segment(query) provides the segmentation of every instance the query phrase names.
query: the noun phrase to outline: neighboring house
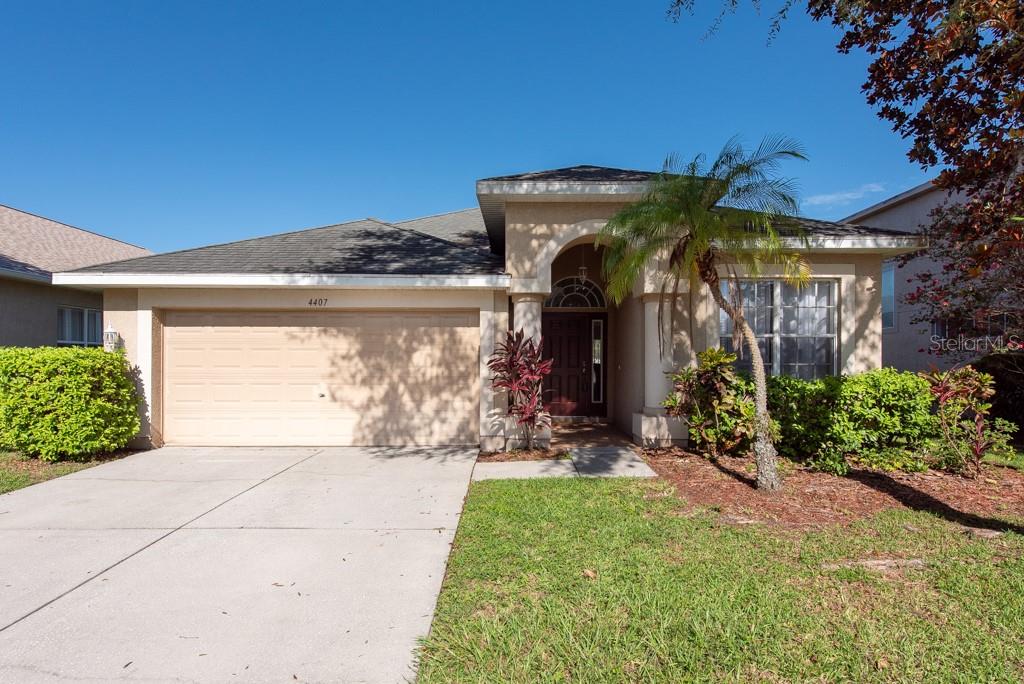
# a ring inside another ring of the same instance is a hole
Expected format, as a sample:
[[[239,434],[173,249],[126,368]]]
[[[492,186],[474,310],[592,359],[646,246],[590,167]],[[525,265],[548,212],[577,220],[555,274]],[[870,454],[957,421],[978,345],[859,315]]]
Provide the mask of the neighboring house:
[[[906,296],[917,288],[915,274],[925,271],[936,272],[941,265],[924,257],[917,257],[901,267],[896,260],[888,259],[883,263],[882,286],[882,362],[884,366],[913,371],[925,370],[933,366],[946,367],[955,362],[955,357],[935,355],[933,348],[935,341],[946,338],[946,331],[941,323],[912,322],[919,308],[906,303]],[[942,203],[947,196],[946,192],[927,182],[846,217],[843,222],[861,224],[887,230],[918,234],[931,223],[930,213]]]
[[[58,287],[52,286],[52,273],[152,254],[148,250],[0,204],[0,346],[99,345],[102,341],[102,294],[92,289]]]
[[[545,353],[556,359],[548,387],[548,404],[555,416],[608,420],[644,444],[665,444],[683,436],[680,425],[666,418],[660,406],[669,388],[666,370],[694,362],[695,352],[723,342],[719,313],[707,290],[688,291],[677,301],[678,323],[665,361],[659,352],[659,279],[652,269],[637,283],[634,294],[617,307],[606,297],[595,236],[618,209],[640,197],[653,173],[584,166],[477,181],[478,208],[398,223],[370,219],[136,259],[58,274],[55,282],[103,292],[105,315],[138,368],[146,403],[143,438],[151,443],[248,445],[479,444],[488,451],[516,443],[521,435],[503,416],[503,397],[490,389],[486,363],[506,329],[521,329],[544,340]],[[920,247],[920,238],[900,232],[806,219],[809,241],[792,240],[793,248],[806,249],[815,281],[803,292],[782,283],[776,271],[763,272],[748,303],[774,371],[810,376],[867,370],[881,365],[881,271],[884,258]]]

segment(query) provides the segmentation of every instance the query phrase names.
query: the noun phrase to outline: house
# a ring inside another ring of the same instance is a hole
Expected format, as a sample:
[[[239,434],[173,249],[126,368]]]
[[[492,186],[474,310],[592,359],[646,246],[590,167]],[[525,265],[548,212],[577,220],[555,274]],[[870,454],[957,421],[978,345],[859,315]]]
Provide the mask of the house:
[[[937,272],[941,265],[925,257],[917,257],[901,267],[896,259],[884,260],[882,270],[882,366],[914,371],[926,370],[931,367],[948,367],[956,361],[954,356],[936,354],[934,347],[947,337],[943,322],[914,322],[920,308],[906,302],[906,296],[916,289],[915,275],[922,272]],[[929,181],[859,211],[843,219],[843,222],[861,224],[891,231],[902,231],[909,234],[919,233],[931,223],[931,212],[943,203],[948,195]]]
[[[52,274],[111,261],[116,261],[152,254],[148,250],[78,228],[9,207],[0,205],[0,346],[97,345],[101,343],[103,295],[94,289],[55,287],[52,283]]]
[[[669,388],[666,370],[693,362],[695,352],[724,341],[718,312],[708,291],[687,291],[676,302],[678,324],[664,355],[659,352],[659,278],[649,269],[629,298],[616,307],[606,296],[595,238],[609,217],[642,194],[653,173],[602,167],[577,167],[478,180],[478,208],[398,223],[370,219],[89,267],[54,276],[57,283],[103,292],[105,318],[116,330],[131,362],[137,365],[145,399],[143,438],[153,444],[244,445],[480,444],[486,450],[502,449],[520,437],[503,416],[503,396],[490,391],[486,363],[501,335],[511,327],[543,338],[545,352],[556,360],[548,385],[549,406],[556,417],[608,420],[643,444],[667,444],[684,433],[659,407]],[[903,232],[807,219],[808,241],[793,240],[793,247],[806,250],[815,281],[802,292],[779,281],[779,272],[766,272],[749,285],[748,311],[755,315],[773,370],[808,376],[861,371],[881,366],[881,276],[883,259],[921,246],[920,238]]]

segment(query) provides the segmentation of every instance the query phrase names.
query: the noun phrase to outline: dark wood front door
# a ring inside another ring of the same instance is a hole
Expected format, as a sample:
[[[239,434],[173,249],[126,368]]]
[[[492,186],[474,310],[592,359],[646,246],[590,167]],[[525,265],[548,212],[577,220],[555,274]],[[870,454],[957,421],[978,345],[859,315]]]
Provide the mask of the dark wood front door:
[[[579,416],[606,417],[606,402],[605,397],[606,379],[607,317],[605,313],[545,311],[542,316],[542,331],[544,356],[554,359],[552,371],[545,381],[545,408],[554,416]]]

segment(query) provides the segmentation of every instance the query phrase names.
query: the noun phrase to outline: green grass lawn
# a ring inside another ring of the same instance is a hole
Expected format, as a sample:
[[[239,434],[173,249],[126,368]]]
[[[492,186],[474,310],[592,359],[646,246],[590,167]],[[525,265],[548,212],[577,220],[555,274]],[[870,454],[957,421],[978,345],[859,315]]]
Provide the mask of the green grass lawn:
[[[1024,472],[1024,451],[1018,448],[1015,454],[1009,458],[1002,458],[994,456],[984,456],[984,462],[996,465],[1013,468]]]
[[[867,681],[1019,682],[1024,678],[1024,537],[1011,531],[996,539],[974,539],[954,524],[925,513],[894,509],[854,525],[813,532],[718,524],[714,512],[688,514],[660,481],[571,479],[474,482],[465,507],[430,636],[421,650],[421,682],[480,681],[508,682]],[[823,570],[823,565],[872,558],[923,558],[926,568],[882,574],[862,569]]]
[[[4,493],[91,467],[110,459],[94,460],[75,462],[70,461],[53,463],[25,457],[20,454],[0,451],[0,494]]]

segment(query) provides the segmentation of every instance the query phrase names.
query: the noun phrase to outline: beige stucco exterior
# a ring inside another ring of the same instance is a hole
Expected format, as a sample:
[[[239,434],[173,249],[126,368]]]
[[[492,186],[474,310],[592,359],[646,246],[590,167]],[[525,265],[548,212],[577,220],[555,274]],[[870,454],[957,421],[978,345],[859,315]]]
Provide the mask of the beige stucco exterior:
[[[897,260],[888,260],[894,272],[894,325],[882,330],[882,362],[884,366],[913,371],[926,370],[932,366],[947,367],[956,362],[955,358],[928,353],[932,332],[930,323],[913,321],[919,312],[919,307],[907,303],[906,297],[917,288],[917,275],[925,272],[938,273],[942,265],[925,257],[918,257],[903,265]],[[913,233],[921,232],[931,222],[930,213],[946,201],[946,192],[934,187],[924,187],[903,200],[898,197],[854,215],[858,222],[874,227]]]
[[[615,352],[611,361],[613,373],[608,386],[614,384],[609,415],[615,424],[641,442],[655,445],[682,438],[682,426],[665,417],[660,404],[670,389],[666,373],[677,367],[695,362],[696,353],[719,343],[718,308],[704,286],[693,292],[683,291],[676,302],[675,328],[670,346],[664,351],[659,349],[658,332],[661,280],[652,268],[636,285],[632,296],[610,307],[610,326]],[[537,336],[540,329],[540,304],[554,282],[585,264],[591,278],[604,285],[600,273],[600,258],[592,243],[604,224],[624,203],[610,202],[542,202],[536,200],[506,204],[506,264],[512,279],[510,290],[516,307],[515,326]],[[807,252],[812,278],[825,278],[839,282],[839,369],[845,373],[855,373],[881,366],[881,253]],[[761,277],[779,277],[782,273],[765,268]],[[660,317],[665,326],[671,317],[664,310]]]
[[[102,297],[99,293],[55,286],[46,283],[0,277],[0,346],[52,346],[57,344],[58,338],[57,311],[59,307],[72,307],[94,309],[102,309]]]
[[[249,439],[263,443],[307,443],[279,434],[318,419],[309,439],[318,443],[451,443],[477,439],[484,450],[495,450],[519,443],[520,433],[504,415],[504,397],[491,391],[487,361],[504,332],[514,327],[538,338],[552,284],[586,267],[587,277],[604,288],[597,234],[625,201],[532,199],[505,205],[506,275],[496,285],[422,283],[316,287],[301,283],[229,287],[183,283],[179,286],[111,287],[104,292],[105,321],[116,330],[138,375],[145,399],[142,442],[241,443],[248,422]],[[695,362],[697,352],[719,343],[718,308],[702,285],[691,292],[687,283],[675,299],[663,299],[659,274],[653,266],[639,279],[629,297],[608,304],[607,419],[642,444],[661,445],[684,439],[685,427],[660,407],[670,388],[668,372]],[[828,278],[838,283],[838,368],[847,374],[879,367],[882,363],[880,278],[883,252],[860,249],[822,249],[805,253],[814,278]],[[260,360],[263,389],[228,388],[239,377],[240,362],[227,351]],[[217,399],[236,405],[234,416],[250,412],[233,434],[204,423],[204,413],[222,409]],[[245,409],[276,383],[280,412],[297,417],[289,422],[266,417],[267,406]],[[257,318],[272,327],[259,350],[252,349],[245,332]],[[390,410],[385,405],[387,396],[422,400]],[[296,357],[318,358],[318,366],[295,372]],[[339,373],[352,380],[341,394],[330,382]],[[218,370],[194,361],[205,358],[225,360]],[[298,389],[284,387],[297,375],[305,378]],[[447,363],[449,374],[423,371]],[[295,338],[300,329],[313,336],[315,342]],[[264,434],[275,419],[277,432]],[[359,350],[374,349],[374,360]],[[420,411],[419,423],[407,414]],[[768,269],[760,277],[779,276]],[[664,326],[674,318],[671,334]],[[325,397],[313,396],[319,386]]]
[[[503,404],[489,389],[482,389],[487,377],[486,360],[493,351],[497,331],[508,325],[507,295],[487,290],[452,291],[438,290],[357,290],[294,288],[271,289],[113,288],[104,291],[105,320],[118,334],[130,362],[137,367],[143,398],[143,429],[138,442],[144,444],[165,442],[167,392],[176,391],[166,382],[179,377],[167,372],[167,363],[176,364],[180,355],[164,353],[183,338],[175,328],[184,312],[219,314],[224,327],[233,327],[229,316],[242,317],[233,324],[244,323],[244,316],[258,313],[301,314],[310,320],[306,328],[329,335],[340,330],[352,340],[366,341],[370,319],[388,320],[393,334],[385,335],[396,356],[390,363],[376,366],[384,369],[378,383],[392,376],[391,388],[400,380],[408,391],[416,378],[406,361],[417,356],[417,344],[429,348],[430,366],[442,363],[455,368],[459,375],[434,384],[426,377],[415,394],[430,402],[423,389],[455,401],[450,385],[472,383],[471,397],[461,390],[457,401],[472,403],[473,416],[462,418],[462,426],[471,425],[481,441],[493,444],[504,436]],[[412,335],[400,320],[440,316],[474,319],[473,341],[467,340],[465,325],[456,326],[457,334],[443,334],[444,325]],[[367,443],[366,435],[391,420],[385,411],[376,426],[365,425],[362,434],[339,433],[333,443]],[[286,340],[288,326],[283,321],[277,336],[282,356],[287,354],[286,346],[301,346],[296,339]],[[324,354],[351,354],[351,346],[340,340]],[[210,438],[209,443],[246,443],[245,436],[230,438],[223,435]],[[366,375],[365,358],[354,360],[347,368]],[[311,384],[331,386],[332,368],[324,368],[324,377]],[[466,374],[465,362],[471,345],[474,363],[472,376]],[[419,434],[406,439],[409,443],[432,441]],[[213,339],[211,352],[216,353],[219,340]],[[321,435],[317,443],[332,443]],[[389,440],[381,438],[372,441],[386,444]],[[452,438],[435,438],[451,444]],[[197,442],[193,435],[186,441]]]

